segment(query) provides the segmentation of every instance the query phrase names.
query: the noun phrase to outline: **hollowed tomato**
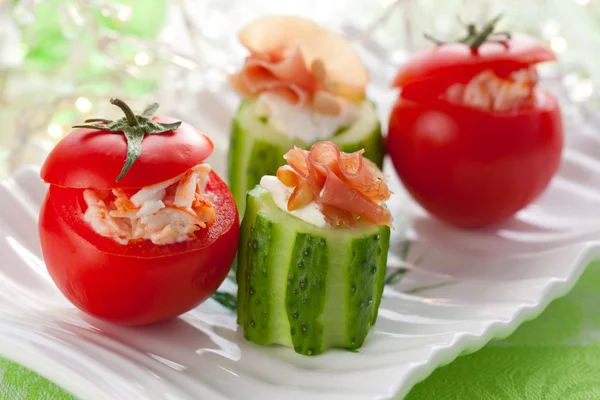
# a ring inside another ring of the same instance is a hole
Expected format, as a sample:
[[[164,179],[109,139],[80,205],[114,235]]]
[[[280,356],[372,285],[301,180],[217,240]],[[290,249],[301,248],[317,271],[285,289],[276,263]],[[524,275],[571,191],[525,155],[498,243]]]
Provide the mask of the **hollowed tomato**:
[[[467,82],[482,71],[492,70],[500,78],[543,61],[555,60],[554,54],[534,39],[521,35],[512,35],[502,43],[485,42],[475,50],[463,43],[441,44],[417,55],[399,70],[393,85],[402,89],[390,116],[387,148],[399,176],[411,196],[435,217],[461,227],[480,227],[500,221],[511,216],[537,198],[544,190],[559,167],[563,142],[563,130],[559,104],[553,96],[537,86],[533,90],[533,105],[505,111],[489,110],[449,102],[441,95],[453,84]]]
[[[149,324],[175,317],[195,307],[214,293],[225,278],[235,257],[239,235],[238,213],[232,196],[227,186],[214,172],[210,171],[206,192],[213,194],[216,217],[215,222],[207,228],[196,230],[194,238],[181,242],[158,245],[149,240],[136,240],[123,244],[95,232],[83,218],[86,206],[83,196],[85,188],[99,189],[123,188],[137,189],[172,178],[201,162],[212,152],[212,143],[207,136],[184,124],[177,129],[162,135],[147,135],[142,142],[141,155],[120,182],[114,182],[125,160],[127,143],[122,134],[92,129],[78,129],[72,132],[55,147],[42,169],[42,177],[50,186],[41,210],[39,221],[39,233],[44,260],[52,278],[62,293],[78,308],[93,316],[117,323],[131,325]]]

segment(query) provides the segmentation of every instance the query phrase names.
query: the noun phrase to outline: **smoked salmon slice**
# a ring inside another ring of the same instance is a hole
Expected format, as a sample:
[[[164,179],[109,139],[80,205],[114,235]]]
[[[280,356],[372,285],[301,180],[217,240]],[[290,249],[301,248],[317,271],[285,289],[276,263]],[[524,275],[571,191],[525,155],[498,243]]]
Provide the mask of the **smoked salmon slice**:
[[[352,153],[342,153],[335,144],[325,141],[313,145],[309,151],[295,147],[284,156],[288,165],[280,168],[277,175],[282,182],[288,186],[297,181],[293,194],[288,201],[288,210],[294,210],[302,207],[314,200],[319,204],[326,219],[332,226],[353,226],[357,220],[363,219],[373,224],[391,226],[392,220],[391,214],[383,203],[390,198],[391,193],[385,182],[382,172],[371,162],[363,157],[363,151]],[[293,179],[289,175],[292,170],[297,174]]]
[[[358,102],[363,100],[369,77],[356,52],[344,37],[311,21],[291,16],[270,16],[256,20],[243,29],[239,35],[240,42],[250,53],[240,71],[230,76],[231,85],[244,97],[252,98],[266,92],[272,93],[299,107],[308,106],[327,115],[338,115],[342,110],[342,102],[350,100]]]

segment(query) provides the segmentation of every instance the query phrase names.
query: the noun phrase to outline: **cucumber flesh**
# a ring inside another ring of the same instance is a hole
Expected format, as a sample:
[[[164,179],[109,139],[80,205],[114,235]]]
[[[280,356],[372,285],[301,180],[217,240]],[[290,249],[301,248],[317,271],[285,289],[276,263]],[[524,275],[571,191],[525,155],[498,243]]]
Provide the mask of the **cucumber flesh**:
[[[285,163],[283,156],[286,152],[295,146],[307,149],[314,143],[289,138],[286,134],[275,130],[266,119],[257,117],[255,112],[256,100],[252,99],[244,99],[232,123],[228,161],[228,179],[230,188],[238,206],[240,215],[244,214],[246,193],[260,182],[261,177],[265,175],[275,175],[277,169]],[[385,151],[381,128],[375,108],[373,103],[368,103],[362,110],[361,116],[355,123],[338,133],[327,139],[333,142],[344,152],[350,153],[361,149],[365,150],[364,156],[375,162],[381,169]]]
[[[383,290],[389,243],[390,228],[386,226],[379,227],[365,224],[350,229],[330,228],[318,228],[283,211],[276,206],[269,192],[258,186],[248,193],[246,213],[243,220],[237,272],[238,288],[238,323],[242,326],[245,338],[260,345],[279,344],[291,347],[298,353],[308,355],[320,354],[331,347],[355,349],[362,345],[377,316],[377,311]]]

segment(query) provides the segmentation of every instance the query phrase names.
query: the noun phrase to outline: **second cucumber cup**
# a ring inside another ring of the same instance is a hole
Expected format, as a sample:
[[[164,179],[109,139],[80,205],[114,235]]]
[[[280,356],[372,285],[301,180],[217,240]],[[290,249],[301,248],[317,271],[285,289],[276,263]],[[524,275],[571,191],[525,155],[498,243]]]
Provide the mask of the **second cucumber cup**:
[[[283,155],[294,146],[306,149],[318,141],[327,140],[333,142],[343,151],[348,153],[364,149],[364,156],[381,167],[385,150],[380,124],[374,104],[366,98],[368,74],[359,57],[351,45],[344,37],[310,21],[295,17],[283,16],[269,16],[257,20],[245,27],[239,34],[240,43],[250,51],[240,71],[231,76],[231,83],[243,99],[232,124],[228,165],[229,185],[242,215],[245,208],[246,193],[257,185],[263,175],[273,175],[284,162]]]

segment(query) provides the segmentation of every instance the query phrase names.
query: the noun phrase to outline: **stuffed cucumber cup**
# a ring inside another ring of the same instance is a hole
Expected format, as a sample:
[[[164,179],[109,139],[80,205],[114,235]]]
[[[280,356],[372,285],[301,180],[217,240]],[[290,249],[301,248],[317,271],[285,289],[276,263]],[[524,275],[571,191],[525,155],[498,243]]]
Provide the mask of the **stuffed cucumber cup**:
[[[257,185],[263,175],[274,175],[283,162],[283,155],[294,146],[306,149],[318,141],[327,140],[333,142],[344,152],[353,152],[364,149],[364,156],[381,167],[385,151],[379,119],[374,104],[366,99],[365,91],[368,80],[368,74],[357,54],[345,38],[310,21],[294,17],[270,16],[255,21],[241,31],[239,36],[241,43],[251,52],[239,72],[231,76],[231,84],[244,99],[232,123],[228,168],[229,184],[241,212],[243,212],[246,192]]]
[[[238,321],[247,340],[261,345],[278,344],[290,347],[300,354],[317,355],[330,348],[356,349],[361,347],[371,327],[375,323],[383,290],[390,236],[391,215],[383,203],[389,198],[390,193],[377,166],[363,157],[361,151],[350,154],[342,153],[332,142],[318,142],[308,151],[295,148],[286,154],[287,165],[280,167],[276,176],[263,176],[259,184],[248,193],[246,210],[242,224],[237,273],[238,289]]]

